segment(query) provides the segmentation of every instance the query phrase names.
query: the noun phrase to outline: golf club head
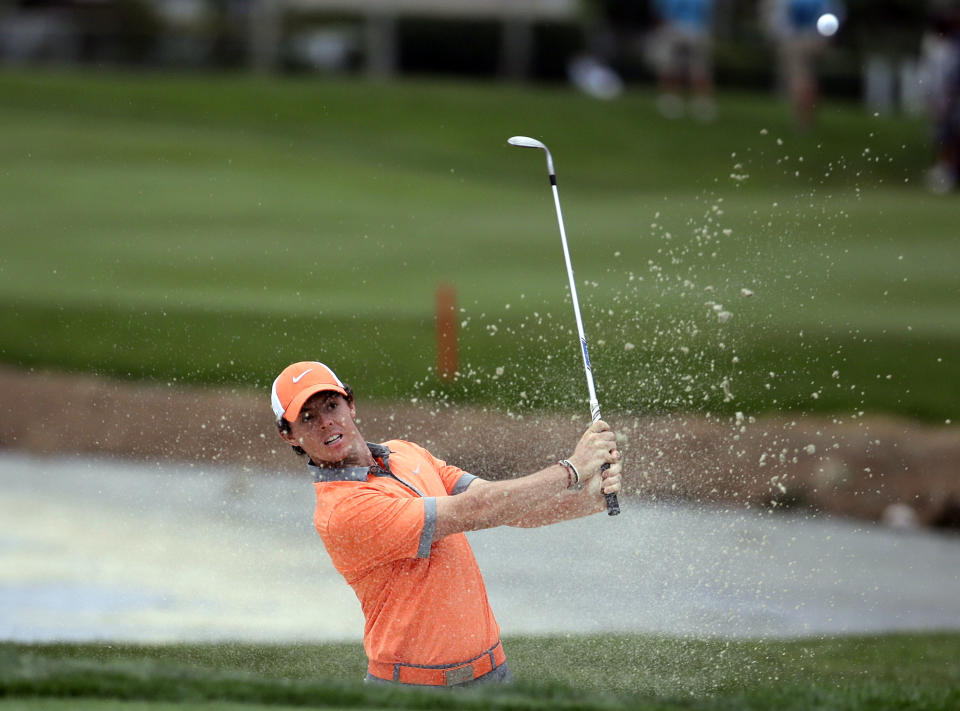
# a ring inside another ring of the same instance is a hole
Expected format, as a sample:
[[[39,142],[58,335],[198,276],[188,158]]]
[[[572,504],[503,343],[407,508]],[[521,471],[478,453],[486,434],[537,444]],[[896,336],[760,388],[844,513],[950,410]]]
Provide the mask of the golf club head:
[[[555,175],[551,154],[549,150],[543,142],[533,138],[525,136],[514,136],[508,139],[508,143],[514,146],[523,147],[538,148],[544,150],[546,154],[548,172],[551,177]]]
[[[516,146],[538,148],[547,150],[546,145],[540,141],[526,136],[514,136],[508,139],[508,143]]]

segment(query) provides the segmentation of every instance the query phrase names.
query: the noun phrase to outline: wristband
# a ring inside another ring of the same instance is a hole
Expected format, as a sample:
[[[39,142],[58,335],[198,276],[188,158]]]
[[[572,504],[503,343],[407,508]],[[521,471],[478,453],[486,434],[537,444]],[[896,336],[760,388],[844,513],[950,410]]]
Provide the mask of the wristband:
[[[557,462],[566,469],[568,474],[568,489],[576,489],[578,490],[582,488],[581,482],[581,478],[577,469],[570,461],[564,459]]]

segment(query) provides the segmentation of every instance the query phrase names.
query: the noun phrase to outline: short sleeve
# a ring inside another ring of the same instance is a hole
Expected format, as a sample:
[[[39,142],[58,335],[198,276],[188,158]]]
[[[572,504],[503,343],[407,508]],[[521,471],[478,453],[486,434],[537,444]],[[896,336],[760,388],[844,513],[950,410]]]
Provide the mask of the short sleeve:
[[[318,527],[335,566],[348,580],[351,573],[360,573],[376,566],[401,560],[429,557],[436,520],[436,499],[431,497],[396,497],[374,488],[361,487],[356,493],[341,500],[332,511],[323,531]]]
[[[466,472],[458,467],[448,464],[444,461],[435,457],[427,450],[418,446],[422,454],[431,461],[447,493],[451,495],[459,494],[466,489],[473,480],[478,478],[474,475]]]

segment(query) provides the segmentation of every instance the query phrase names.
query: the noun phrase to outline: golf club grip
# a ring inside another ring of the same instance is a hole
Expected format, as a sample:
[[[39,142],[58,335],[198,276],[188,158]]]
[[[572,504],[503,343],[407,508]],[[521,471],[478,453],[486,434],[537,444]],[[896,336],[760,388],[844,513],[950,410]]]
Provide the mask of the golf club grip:
[[[607,493],[609,494],[604,494],[606,502],[608,516],[620,515],[620,511],[617,494],[613,493]],[[602,472],[610,468],[610,463],[604,463],[601,467],[600,472]]]

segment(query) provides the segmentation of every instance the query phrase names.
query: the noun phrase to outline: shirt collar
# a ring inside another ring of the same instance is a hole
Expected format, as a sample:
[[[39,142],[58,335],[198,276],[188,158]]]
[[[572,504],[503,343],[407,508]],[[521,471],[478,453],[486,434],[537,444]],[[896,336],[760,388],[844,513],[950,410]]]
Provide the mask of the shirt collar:
[[[308,469],[313,473],[315,483],[337,481],[366,481],[368,475],[381,476],[386,476],[391,473],[389,462],[390,449],[385,445],[367,442],[367,446],[374,458],[378,463],[370,467],[352,467],[326,468],[317,466],[312,460],[308,462]],[[382,462],[382,468],[378,462]]]

